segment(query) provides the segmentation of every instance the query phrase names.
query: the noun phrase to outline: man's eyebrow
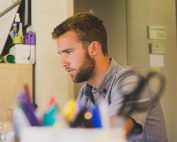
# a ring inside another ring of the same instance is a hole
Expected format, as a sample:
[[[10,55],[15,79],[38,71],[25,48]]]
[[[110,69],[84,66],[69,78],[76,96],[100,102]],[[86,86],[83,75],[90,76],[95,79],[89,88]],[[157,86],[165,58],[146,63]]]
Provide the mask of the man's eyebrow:
[[[69,48],[61,51],[58,51],[58,55],[59,54],[73,50],[74,49]]]

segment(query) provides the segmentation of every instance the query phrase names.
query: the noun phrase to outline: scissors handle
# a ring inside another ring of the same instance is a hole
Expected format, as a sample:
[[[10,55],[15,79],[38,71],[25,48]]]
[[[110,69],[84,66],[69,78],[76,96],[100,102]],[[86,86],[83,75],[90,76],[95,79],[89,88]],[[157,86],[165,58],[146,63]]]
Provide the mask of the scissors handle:
[[[163,91],[164,91],[165,85],[165,79],[163,75],[159,73],[151,71],[144,77],[136,72],[137,71],[131,71],[126,74],[127,75],[135,75],[133,76],[137,77],[137,84],[135,88],[131,92],[127,93],[126,93],[122,91],[121,92],[123,96],[123,103],[118,113],[118,115],[129,116],[136,108],[136,111],[143,111],[149,107],[149,105],[146,105],[146,107],[139,105],[137,105],[137,101],[145,88],[150,84],[153,79],[157,80],[158,82],[158,87],[155,92],[153,92],[152,102],[153,101],[157,101],[160,97],[161,96]]]
[[[161,96],[162,95],[165,88],[166,82],[165,81],[165,77],[161,74],[160,73],[151,71],[151,72],[148,73],[146,77],[146,84],[150,84],[153,79],[156,79],[157,80],[159,85],[158,86],[158,87],[154,93],[153,91],[153,98],[152,96],[153,101],[157,101]],[[152,91],[152,88],[151,89]]]

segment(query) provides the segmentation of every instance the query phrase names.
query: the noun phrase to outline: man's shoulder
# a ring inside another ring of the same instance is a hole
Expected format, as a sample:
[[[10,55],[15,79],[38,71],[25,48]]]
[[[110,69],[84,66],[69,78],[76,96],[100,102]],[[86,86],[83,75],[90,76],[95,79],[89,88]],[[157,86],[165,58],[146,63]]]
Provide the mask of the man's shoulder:
[[[125,75],[129,75],[133,74],[140,73],[137,67],[133,66],[119,66],[119,68],[117,68],[116,75],[115,73],[116,77],[124,76]]]

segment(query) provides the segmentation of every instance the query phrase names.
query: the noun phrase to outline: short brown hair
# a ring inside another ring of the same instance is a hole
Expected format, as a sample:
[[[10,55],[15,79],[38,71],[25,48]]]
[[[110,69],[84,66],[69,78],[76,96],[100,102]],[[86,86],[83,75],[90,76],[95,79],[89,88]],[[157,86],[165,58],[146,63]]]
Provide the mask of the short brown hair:
[[[52,36],[54,39],[57,38],[66,32],[72,30],[76,32],[79,38],[82,42],[85,42],[90,43],[94,41],[98,41],[101,45],[103,54],[106,55],[108,54],[107,45],[107,33],[102,20],[90,13],[84,12],[73,15],[64,21],[55,28],[54,29],[52,33]]]

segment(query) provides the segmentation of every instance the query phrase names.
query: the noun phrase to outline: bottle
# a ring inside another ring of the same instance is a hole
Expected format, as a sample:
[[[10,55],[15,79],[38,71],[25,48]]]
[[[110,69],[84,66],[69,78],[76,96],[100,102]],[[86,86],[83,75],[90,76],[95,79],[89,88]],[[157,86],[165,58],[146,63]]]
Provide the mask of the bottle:
[[[16,44],[22,44],[23,42],[23,36],[22,23],[20,22],[20,18],[19,13],[16,13],[14,25],[13,23],[13,43]]]

